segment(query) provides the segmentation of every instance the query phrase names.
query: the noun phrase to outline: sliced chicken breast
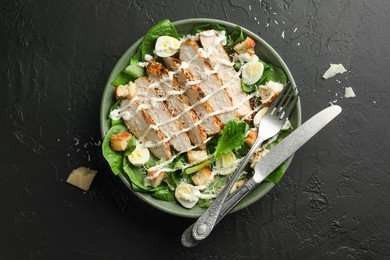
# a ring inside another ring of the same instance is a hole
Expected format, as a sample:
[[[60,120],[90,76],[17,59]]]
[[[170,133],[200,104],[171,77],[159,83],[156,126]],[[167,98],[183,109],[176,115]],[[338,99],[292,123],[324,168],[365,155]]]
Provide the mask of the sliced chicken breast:
[[[230,99],[226,92],[222,87],[222,83],[216,72],[210,64],[204,57],[200,51],[197,43],[193,40],[189,40],[181,45],[180,52],[180,59],[184,62],[188,63],[189,69],[195,80],[200,80],[199,86],[206,95],[210,95],[210,98],[208,100],[213,110],[221,112],[215,116],[225,125],[229,120],[236,118],[234,111],[232,111],[232,104]]]
[[[167,107],[174,117],[178,117],[178,121],[181,123],[192,143],[192,144],[196,145],[201,149],[205,149],[205,141],[208,137],[200,125],[196,125],[196,123],[199,119],[193,110],[192,111],[186,97],[182,94],[177,77],[172,74],[171,78],[168,74],[168,70],[161,64],[157,62],[152,61],[147,64],[147,71],[149,79],[151,83],[158,83],[156,90],[160,97],[164,98]]]
[[[131,113],[131,118],[128,120],[123,120],[129,131],[135,135],[139,141],[146,144],[155,144],[151,147],[149,149],[157,158],[169,160],[168,159],[172,158],[172,155],[169,144],[163,141],[166,136],[159,130],[149,130],[149,125],[155,125],[155,122],[151,118],[149,114],[144,109],[140,108],[140,103],[136,101],[134,103],[128,99],[126,99],[121,102],[121,109],[122,109]],[[146,136],[143,134],[147,132]]]
[[[148,106],[145,110],[147,111],[151,118],[156,124],[156,127],[163,132],[166,137],[170,139],[168,144],[171,144],[175,150],[180,151],[178,152],[185,151],[191,149],[191,143],[189,138],[187,134],[183,132],[183,128],[180,122],[176,120],[173,120],[172,115],[167,108],[165,104],[161,100],[153,86],[150,86],[149,80],[145,77],[141,77],[134,81],[137,86],[137,93],[136,97],[139,98],[141,103]]]
[[[164,58],[164,62],[169,69],[177,73],[179,83],[182,90],[185,90],[184,94],[187,99],[189,103],[193,108],[193,110],[199,118],[199,120],[203,130],[205,131],[207,135],[211,136],[219,134],[223,125],[215,116],[210,116],[212,112],[214,112],[208,100],[201,102],[199,101],[206,95],[199,86],[199,85],[194,83],[195,80],[191,73],[188,69],[184,68],[180,69],[181,61],[174,58],[168,57]]]
[[[238,73],[236,71],[233,66],[234,65],[231,61],[217,34],[212,30],[202,32],[200,35],[200,39],[203,49],[206,51],[208,59],[218,74],[223,84],[227,86],[226,91],[230,98],[234,107],[239,106],[236,110],[236,115],[240,118],[252,113],[252,111],[249,100],[247,100],[247,95],[242,89],[241,84],[241,80]]]

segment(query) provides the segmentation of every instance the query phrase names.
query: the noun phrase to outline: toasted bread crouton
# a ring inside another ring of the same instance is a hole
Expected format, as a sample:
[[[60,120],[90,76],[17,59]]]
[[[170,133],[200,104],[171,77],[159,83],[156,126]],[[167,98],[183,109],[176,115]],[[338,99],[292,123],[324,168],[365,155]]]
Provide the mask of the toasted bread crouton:
[[[208,160],[208,157],[206,151],[202,150],[203,151],[191,151],[193,150],[189,151],[188,150],[187,155],[188,163],[195,164],[201,163],[202,162]]]
[[[110,142],[110,146],[113,151],[125,151],[128,147],[129,142],[132,136],[130,133],[126,132],[121,132],[111,137]]]
[[[234,46],[234,50],[239,54],[247,52],[250,56],[251,55],[255,54],[254,49],[255,45],[256,45],[255,41],[251,38],[250,37],[246,37],[246,39],[242,42]]]
[[[149,181],[150,186],[155,187],[159,186],[160,185],[162,181],[164,176],[164,172],[163,171],[153,170],[148,170],[148,176],[145,178],[148,178],[148,183]]]
[[[262,101],[264,106],[266,107],[270,107],[273,101],[277,98],[279,94],[278,92],[274,92],[272,96],[267,99],[266,102],[264,102]]]
[[[256,140],[258,135],[258,131],[256,130],[251,130],[247,135],[245,139],[245,141],[251,148],[253,144]]]
[[[137,86],[135,83],[131,82],[127,83],[129,84],[124,85],[120,85],[116,88],[115,93],[115,98],[117,99],[121,99],[126,98],[131,100],[132,99],[135,97],[137,90]]]
[[[196,186],[200,186],[207,185],[210,181],[216,181],[214,176],[213,180],[211,178],[211,171],[210,167],[207,167],[207,166],[203,168],[195,173],[191,178],[194,183]]]

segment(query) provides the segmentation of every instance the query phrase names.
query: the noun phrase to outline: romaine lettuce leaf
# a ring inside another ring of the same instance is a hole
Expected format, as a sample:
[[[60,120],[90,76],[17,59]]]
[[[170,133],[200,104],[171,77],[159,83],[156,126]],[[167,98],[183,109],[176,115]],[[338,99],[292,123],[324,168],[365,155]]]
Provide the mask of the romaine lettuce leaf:
[[[248,132],[249,127],[247,123],[243,121],[234,120],[230,120],[224,127],[221,133],[216,149],[214,153],[214,159],[216,159],[222,154],[227,153],[240,148],[244,142],[245,137],[247,130]]]

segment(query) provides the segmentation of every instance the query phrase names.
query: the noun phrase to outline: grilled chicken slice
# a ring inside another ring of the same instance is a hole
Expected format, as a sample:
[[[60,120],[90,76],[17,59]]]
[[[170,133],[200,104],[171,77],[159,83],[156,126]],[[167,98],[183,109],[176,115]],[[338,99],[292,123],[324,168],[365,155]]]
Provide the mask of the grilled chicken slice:
[[[134,81],[137,86],[137,93],[136,97],[140,98],[140,102],[148,106],[145,110],[147,111],[152,119],[156,124],[158,129],[162,131],[166,137],[170,139],[168,144],[172,145],[175,150],[180,152],[185,151],[191,149],[191,144],[190,140],[188,136],[183,130],[181,123],[178,121],[173,119],[171,114],[166,106],[160,99],[154,87],[150,86],[149,80],[145,77],[141,77]]]
[[[232,104],[230,99],[226,92],[222,87],[222,83],[216,72],[210,64],[204,57],[200,51],[197,42],[190,40],[185,42],[181,45],[180,52],[180,59],[184,62],[188,63],[189,69],[195,80],[200,80],[199,86],[206,95],[210,95],[210,98],[208,100],[213,110],[220,113],[215,116],[225,125],[229,120],[236,118],[234,111],[232,111]]]
[[[223,125],[215,116],[209,116],[213,111],[210,104],[208,100],[201,102],[199,101],[206,95],[199,86],[198,84],[194,84],[195,80],[191,73],[188,69],[184,68],[180,69],[181,61],[177,59],[169,57],[165,57],[164,60],[166,66],[172,71],[176,72],[178,77],[179,82],[182,90],[185,90],[184,94],[190,104],[198,117],[202,127],[208,136],[211,136],[219,134]]]
[[[249,100],[247,100],[247,95],[242,89],[241,84],[241,80],[238,73],[236,71],[233,66],[234,65],[231,61],[225,49],[219,39],[217,34],[212,30],[201,32],[200,36],[200,40],[203,48],[208,55],[208,59],[217,72],[219,77],[223,84],[227,86],[226,91],[232,101],[232,105],[235,107],[239,107],[234,111],[236,111],[236,115],[240,118],[252,113],[252,111]]]
[[[156,90],[160,97],[166,99],[165,103],[172,114],[175,117],[179,116],[178,120],[187,131],[187,134],[193,144],[198,146],[201,149],[205,149],[205,145],[204,141],[207,139],[207,135],[203,130],[200,125],[194,125],[199,119],[193,110],[190,110],[188,101],[184,95],[182,95],[177,77],[178,76],[169,77],[167,69],[161,64],[157,62],[152,61],[148,63],[146,70],[148,74],[149,79],[151,83],[158,83],[158,86],[156,86]]]
[[[140,142],[145,143],[149,143],[156,144],[148,149],[158,158],[167,160],[173,157],[172,155],[169,144],[163,141],[165,136],[160,130],[149,130],[149,125],[155,125],[155,122],[151,118],[147,111],[141,108],[139,102],[137,101],[134,102],[128,99],[126,99],[121,102],[121,109],[131,112],[131,118],[128,120],[124,120],[125,124],[130,131],[130,132],[134,134]],[[143,134],[146,133],[146,135]]]

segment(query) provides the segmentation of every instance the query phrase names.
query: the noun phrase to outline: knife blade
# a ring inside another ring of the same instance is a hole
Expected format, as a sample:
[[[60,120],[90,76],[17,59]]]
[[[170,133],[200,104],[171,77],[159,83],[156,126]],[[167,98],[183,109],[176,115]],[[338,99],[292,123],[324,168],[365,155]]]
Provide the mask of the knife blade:
[[[217,223],[240,201],[252,190],[257,186],[271,173],[281,164],[286,160],[325,126],[337,116],[342,110],[340,106],[334,105],[319,112],[308,120],[285,138],[270,151],[256,164],[254,169],[255,171],[254,175],[241,187],[227,199],[222,208],[216,222]],[[193,225],[192,225],[183,232],[181,239],[183,246],[190,247],[196,246],[201,240],[197,240],[192,237],[192,229]]]

